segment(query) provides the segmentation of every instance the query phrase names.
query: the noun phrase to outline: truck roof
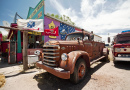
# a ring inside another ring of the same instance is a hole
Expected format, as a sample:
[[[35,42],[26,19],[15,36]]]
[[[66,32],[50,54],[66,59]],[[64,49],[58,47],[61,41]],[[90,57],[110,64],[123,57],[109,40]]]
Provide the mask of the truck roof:
[[[82,32],[83,31],[78,31],[80,32],[75,32],[68,34],[66,35],[68,35],[76,33],[83,33],[84,32],[84,34],[88,34],[88,35],[92,34],[84,31]]]
[[[130,34],[130,32],[124,32],[117,35],[118,36],[129,36]]]

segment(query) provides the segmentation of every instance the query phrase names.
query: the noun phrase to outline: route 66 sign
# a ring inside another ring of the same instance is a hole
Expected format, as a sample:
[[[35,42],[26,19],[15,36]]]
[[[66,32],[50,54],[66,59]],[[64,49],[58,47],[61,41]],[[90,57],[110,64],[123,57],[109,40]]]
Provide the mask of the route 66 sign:
[[[44,32],[44,28],[43,24],[44,26],[43,19],[26,19],[28,20],[22,19],[18,19],[17,23],[18,27],[19,28],[25,30],[23,29],[28,30],[40,32]]]
[[[27,24],[27,28],[28,27],[30,28],[35,27],[35,22],[31,21],[30,20]]]

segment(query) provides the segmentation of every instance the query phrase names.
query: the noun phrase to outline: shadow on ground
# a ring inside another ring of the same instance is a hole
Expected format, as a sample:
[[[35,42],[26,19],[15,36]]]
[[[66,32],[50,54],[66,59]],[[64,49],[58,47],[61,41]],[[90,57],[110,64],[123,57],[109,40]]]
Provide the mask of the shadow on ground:
[[[90,68],[87,74],[86,75],[85,79],[81,82],[80,83],[75,85],[76,84],[71,83],[70,80],[62,79],[59,78],[47,72],[35,75],[34,78],[38,83],[38,85],[39,89],[44,90],[44,89],[51,90],[49,89],[54,90],[58,90],[56,89],[64,90],[68,89],[75,90],[80,90],[88,83],[91,78],[91,75],[99,69],[104,65],[105,65],[105,62],[101,62],[103,63],[100,63],[93,68]]]
[[[21,65],[16,63],[14,64],[8,64],[8,61],[5,62],[1,60],[4,58],[0,57],[1,61],[0,59],[0,68],[2,68],[14,66]]]
[[[130,60],[129,62],[127,61],[118,61],[113,65],[117,68],[123,69],[127,70],[130,70]]]
[[[22,71],[18,73],[17,74],[5,76],[7,78],[13,77],[23,74],[27,74],[36,72],[37,71],[26,72]]]

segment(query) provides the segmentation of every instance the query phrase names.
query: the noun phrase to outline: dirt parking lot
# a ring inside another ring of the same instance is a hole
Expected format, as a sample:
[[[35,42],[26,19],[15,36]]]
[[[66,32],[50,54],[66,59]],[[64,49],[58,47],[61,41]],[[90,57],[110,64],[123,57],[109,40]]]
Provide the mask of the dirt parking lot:
[[[62,90],[66,89],[75,90],[112,90],[130,90],[130,62],[119,62],[115,65],[114,66],[113,61],[108,62],[110,63],[101,62],[99,61],[92,65],[87,74],[85,78],[81,83],[77,84],[78,85],[73,84],[68,80],[61,79],[45,71],[46,70],[40,71],[35,68],[29,70],[23,73],[22,71],[21,73],[22,67],[22,65],[15,65],[17,64],[12,65],[4,64],[0,63],[0,74],[4,74],[6,79],[5,84],[0,90]]]

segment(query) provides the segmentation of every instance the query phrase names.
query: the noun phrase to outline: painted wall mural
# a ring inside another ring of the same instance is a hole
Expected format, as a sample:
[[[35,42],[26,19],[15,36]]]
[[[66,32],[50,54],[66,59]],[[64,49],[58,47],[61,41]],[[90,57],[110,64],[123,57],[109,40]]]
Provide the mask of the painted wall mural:
[[[75,28],[65,24],[61,23],[60,22],[50,18],[46,16],[44,18],[44,29],[52,29],[57,27],[58,25],[59,27],[59,36],[44,36],[45,40],[44,38],[45,41],[43,42],[47,42],[49,40],[65,40],[66,35],[70,33],[75,32]]]
[[[53,19],[49,18],[45,16],[44,19],[44,29],[52,29],[58,26],[60,26],[60,22]],[[61,40],[60,34],[59,36],[44,36],[44,40],[46,40],[43,42],[47,42],[49,40]]]
[[[60,37],[61,35],[61,40],[65,40],[66,35],[70,33],[75,32],[75,28],[62,23],[60,23],[59,32]]]

